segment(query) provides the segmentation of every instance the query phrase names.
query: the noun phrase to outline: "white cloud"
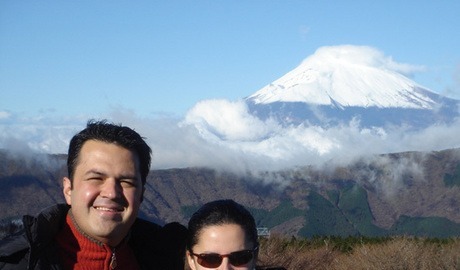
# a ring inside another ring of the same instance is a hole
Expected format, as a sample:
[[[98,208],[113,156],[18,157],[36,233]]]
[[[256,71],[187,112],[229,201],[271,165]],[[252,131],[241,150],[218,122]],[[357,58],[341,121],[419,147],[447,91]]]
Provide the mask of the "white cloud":
[[[9,118],[11,117],[11,113],[7,111],[0,111],[0,120],[10,119]]]
[[[259,140],[267,135],[274,130],[279,129],[278,124],[272,120],[262,121],[250,114],[244,101],[231,102],[226,100],[206,100],[198,103],[188,112],[185,118],[184,124],[193,124],[202,134],[206,133],[207,136],[214,136],[225,140],[236,141],[250,141]]]
[[[384,53],[374,47],[366,46],[344,45],[338,46],[325,46],[317,49],[315,53],[302,62],[311,64],[316,63],[319,67],[328,65],[324,65],[324,63],[332,61],[336,63],[339,58],[341,62],[348,63],[352,63],[355,65],[360,65],[368,67],[373,67],[381,69],[384,69],[404,74],[408,76],[416,72],[425,71],[426,67],[419,65],[415,65],[395,62],[392,57],[384,55]]]
[[[79,117],[69,118],[54,118],[37,116],[33,118],[21,117],[16,114],[13,118],[6,122],[0,122],[0,148],[5,148],[21,152],[25,152],[26,149],[30,149],[33,152],[56,153],[66,153],[68,143],[75,132],[84,127],[85,121]]]
[[[231,170],[238,172],[265,170],[274,170],[305,165],[320,165],[332,162],[339,164],[345,164],[358,158],[375,154],[408,151],[429,151],[460,147],[460,119],[450,125],[435,125],[420,131],[411,131],[399,126],[384,130],[379,128],[371,129],[361,128],[358,121],[352,121],[347,125],[325,128],[304,125],[298,126],[283,126],[276,124],[273,120],[261,121],[250,114],[242,103],[222,100],[209,100],[198,103],[184,119],[165,116],[150,118],[140,117],[132,111],[118,108],[100,117],[132,127],[146,138],[153,151],[153,169],[192,167],[196,166]],[[69,141],[73,135],[85,126],[87,119],[76,117],[72,119],[53,119],[47,118],[35,120],[18,118],[16,123],[0,124],[0,148],[8,148],[23,152],[30,150],[49,153],[66,153]]]

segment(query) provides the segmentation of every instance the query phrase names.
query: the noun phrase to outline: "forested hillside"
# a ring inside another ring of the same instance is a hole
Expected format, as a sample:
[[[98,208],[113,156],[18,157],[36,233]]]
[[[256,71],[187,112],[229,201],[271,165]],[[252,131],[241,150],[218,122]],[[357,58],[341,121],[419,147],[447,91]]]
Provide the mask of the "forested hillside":
[[[424,153],[410,152],[364,158],[346,166],[326,166],[322,168],[306,167],[283,171],[240,174],[218,171],[207,168],[189,168],[152,171],[149,177],[141,210],[142,217],[161,223],[175,221],[185,224],[195,209],[207,201],[224,198],[231,198],[247,206],[255,216],[259,226],[268,228],[276,234],[312,237],[317,235],[360,236],[410,235],[439,237],[460,236],[460,149],[454,149],[438,152]],[[49,205],[64,201],[61,191],[61,178],[66,175],[65,155],[45,155],[29,156],[0,151],[0,199],[1,219],[9,220],[26,213],[34,214]]]

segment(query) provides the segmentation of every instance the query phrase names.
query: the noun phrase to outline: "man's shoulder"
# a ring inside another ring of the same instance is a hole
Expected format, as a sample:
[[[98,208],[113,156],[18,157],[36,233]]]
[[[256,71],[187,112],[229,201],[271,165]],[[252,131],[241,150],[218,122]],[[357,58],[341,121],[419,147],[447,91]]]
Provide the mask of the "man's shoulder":
[[[39,229],[43,231],[50,231],[50,223],[58,223],[61,218],[67,213],[68,206],[62,204],[57,204],[44,209],[39,213],[35,216],[27,214],[20,217],[11,218],[0,221],[0,238],[3,242],[3,240],[8,241],[18,236],[23,235],[28,231]]]
[[[55,205],[42,210],[37,216],[25,215],[19,218],[16,218],[4,221],[0,223],[0,253],[1,261],[9,260],[14,261],[22,259],[28,251],[31,244],[29,241],[40,241],[34,244],[37,246],[52,241],[62,222],[62,217],[66,215],[68,208],[66,205]]]

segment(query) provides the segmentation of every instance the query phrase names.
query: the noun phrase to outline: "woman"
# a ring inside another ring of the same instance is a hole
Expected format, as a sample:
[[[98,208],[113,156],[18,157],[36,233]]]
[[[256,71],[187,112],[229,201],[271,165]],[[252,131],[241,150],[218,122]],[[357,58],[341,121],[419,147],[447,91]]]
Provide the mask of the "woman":
[[[189,234],[187,240],[187,248],[186,255],[188,264],[192,270],[209,269],[228,269],[251,270],[255,268],[258,252],[257,229],[254,219],[250,213],[241,205],[231,200],[217,200],[204,205],[193,214],[188,224]]]

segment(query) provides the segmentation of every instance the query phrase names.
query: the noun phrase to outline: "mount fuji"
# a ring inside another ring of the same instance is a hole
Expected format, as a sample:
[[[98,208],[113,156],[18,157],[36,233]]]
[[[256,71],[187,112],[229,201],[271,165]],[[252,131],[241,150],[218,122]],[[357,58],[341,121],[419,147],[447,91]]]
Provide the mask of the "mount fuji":
[[[286,125],[311,124],[326,127],[342,124],[357,120],[364,127],[382,127],[390,125],[402,125],[416,129],[426,127],[438,123],[451,123],[459,114],[460,101],[442,96],[431,91],[418,84],[404,75],[420,68],[397,63],[374,48],[363,46],[344,45],[319,48],[313,55],[307,58],[297,67],[280,78],[251,95],[245,99],[251,113],[261,119],[274,118]]]
[[[257,170],[269,170],[289,168],[307,164],[316,165],[328,164],[332,160],[345,163],[365,155],[414,151],[433,151],[460,147],[458,136],[460,129],[460,101],[439,95],[422,86],[409,78],[411,73],[421,71],[420,67],[396,62],[375,48],[364,46],[341,45],[343,46],[322,47],[306,59],[296,68],[248,97],[235,101],[221,99],[205,100],[198,102],[186,115],[180,127],[192,127],[202,141],[207,143],[203,156],[215,156],[211,162],[225,168],[229,164],[244,171],[251,167]],[[215,151],[219,153],[211,155]]]

